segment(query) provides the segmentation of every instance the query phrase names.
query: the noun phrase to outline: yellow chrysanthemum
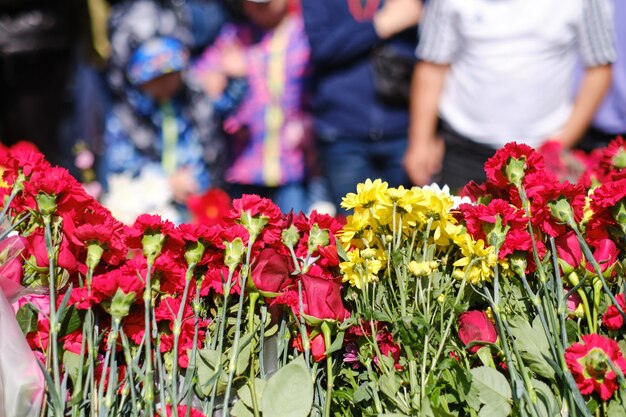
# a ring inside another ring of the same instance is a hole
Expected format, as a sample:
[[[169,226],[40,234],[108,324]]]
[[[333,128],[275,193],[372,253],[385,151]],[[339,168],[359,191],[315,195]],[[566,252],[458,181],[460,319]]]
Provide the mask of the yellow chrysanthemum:
[[[343,243],[350,243],[354,239],[363,237],[365,231],[372,228],[372,219],[368,211],[359,211],[347,217],[346,223],[339,233],[340,238]]]
[[[434,261],[430,261],[418,262],[414,260],[409,262],[408,266],[410,273],[417,277],[429,275],[432,271],[438,267],[438,262]]]
[[[454,276],[459,279],[467,276],[467,280],[473,284],[477,284],[482,281],[491,281],[493,277],[495,267],[497,260],[493,246],[485,247],[485,242],[481,239],[475,242],[469,234],[465,234],[456,238],[456,242],[460,247],[463,257],[457,260],[453,265],[458,268],[454,273]]]
[[[397,226],[401,224],[405,227],[409,225],[410,221],[408,216],[411,214],[420,197],[411,189],[406,189],[401,186],[397,188],[389,188],[381,200],[377,201],[372,209],[374,218],[378,220],[381,225],[394,225],[394,209],[395,211],[395,225]],[[399,222],[402,217],[402,223]]]
[[[357,249],[347,252],[348,261],[340,263],[340,269],[343,275],[342,282],[349,282],[351,286],[355,286],[360,289],[366,283],[378,282],[378,274],[386,263],[386,257],[383,250],[369,248],[361,250]]]
[[[346,209],[358,209],[369,208],[373,206],[376,201],[382,200],[388,187],[388,183],[378,179],[372,181],[368,179],[363,183],[357,184],[357,193],[348,193],[342,200],[341,206]]]

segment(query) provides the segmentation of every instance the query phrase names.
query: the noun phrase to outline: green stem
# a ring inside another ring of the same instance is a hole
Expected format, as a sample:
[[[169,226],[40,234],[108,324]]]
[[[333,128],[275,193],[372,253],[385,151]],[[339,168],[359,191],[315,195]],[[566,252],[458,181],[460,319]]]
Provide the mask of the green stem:
[[[145,370],[145,402],[147,409],[147,415],[152,416],[154,415],[154,372],[152,364],[151,321],[151,314],[150,316],[152,297],[151,285],[152,262],[147,262],[147,268],[145,288],[143,297],[145,313],[144,311],[145,329]]]
[[[219,354],[220,366],[216,368],[216,372],[222,372],[222,366],[221,362],[223,346],[223,342],[225,337],[225,330],[227,322],[227,316],[229,297],[232,286],[232,282],[236,268],[230,267],[228,277],[226,282],[223,286],[223,302],[221,318],[218,324],[217,351]],[[214,411],[215,402],[217,391],[219,376],[216,376],[216,381],[213,386],[209,405],[208,412],[212,415]]]
[[[253,413],[255,417],[260,417],[260,411],[255,386],[255,379],[256,375],[255,370],[255,352],[256,348],[255,339],[253,335],[255,330],[254,323],[255,311],[256,303],[259,297],[259,292],[252,292],[249,299],[248,320],[248,331],[251,338],[250,342],[251,346],[250,361],[249,365],[250,367],[250,373],[248,381],[253,408]]]
[[[223,402],[223,413],[224,417],[229,417],[230,413],[228,407],[234,376],[236,369],[237,358],[239,354],[239,345],[241,334],[241,325],[246,286],[249,273],[250,259],[253,241],[251,238],[248,243],[248,247],[246,257],[246,268],[242,268],[240,282],[240,291],[235,329],[235,333],[229,361],[229,375]]]
[[[195,262],[188,265],[185,275],[185,285],[182,300],[178,310],[176,318],[173,325],[173,335],[174,339],[173,344],[173,358],[172,371],[171,392],[173,413],[174,417],[178,417],[178,413],[177,409],[178,403],[178,363],[179,345],[183,316],[185,307],[187,304],[187,300],[189,289],[195,266]]]
[[[583,305],[583,308],[588,325],[590,329],[593,329],[593,320],[591,315],[591,311],[588,299],[586,294],[583,288],[579,285],[580,281],[578,276],[576,272],[573,272],[568,275],[568,279],[571,285],[578,287],[576,291],[580,298]]]
[[[594,303],[593,314],[593,321],[591,329],[592,333],[597,333],[597,329],[599,318],[598,320],[600,302],[602,293],[602,283],[597,277],[593,279],[593,299]]]
[[[47,253],[49,264],[49,290],[50,294],[49,321],[49,333],[52,357],[52,370],[55,389],[64,404],[65,395],[61,391],[61,381],[59,368],[58,345],[58,336],[59,326],[56,308],[56,277],[55,264],[56,258],[55,251],[55,247],[53,242],[50,215],[43,216],[45,228],[45,240]],[[63,413],[63,410],[54,410],[57,412]]]
[[[133,363],[130,349],[127,337],[122,329],[120,329],[120,337],[122,342],[124,357],[127,364],[127,379],[129,387],[131,398],[131,408],[133,416],[138,416],[139,412],[137,408],[137,401],[134,384],[133,371]]]
[[[324,417],[330,417],[331,413],[332,396],[334,380],[333,370],[332,355],[328,353],[330,349],[332,343],[331,336],[331,330],[327,322],[323,321],[321,325],[322,334],[323,334],[326,352],[327,377],[326,396],[325,400]]]
[[[194,328],[193,345],[191,355],[189,359],[189,365],[186,373],[185,384],[183,387],[183,395],[187,397],[187,408],[186,417],[190,416],[192,397],[192,392],[191,388],[196,369],[196,363],[198,339],[199,325],[200,303],[200,286],[196,284],[196,289],[194,301]]]

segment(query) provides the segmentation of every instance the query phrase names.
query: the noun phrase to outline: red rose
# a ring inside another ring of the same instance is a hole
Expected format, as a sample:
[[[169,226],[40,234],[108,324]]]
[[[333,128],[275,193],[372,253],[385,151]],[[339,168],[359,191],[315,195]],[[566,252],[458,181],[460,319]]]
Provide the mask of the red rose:
[[[489,319],[484,311],[468,311],[461,314],[458,321],[459,330],[458,331],[459,337],[466,346],[472,342],[482,342],[495,343],[497,340],[497,333],[495,327]],[[479,343],[468,349],[470,353],[476,353],[481,347]]]
[[[303,295],[304,313],[309,316],[320,319],[328,319],[341,321],[350,315],[343,305],[343,299],[341,293],[341,284],[333,280],[329,280],[307,274],[301,276],[303,287]]]
[[[31,254],[35,256],[37,266],[45,268],[49,267],[49,262],[45,240],[43,232],[37,232],[28,236],[27,239],[29,241]],[[57,258],[57,266],[66,269],[71,274],[75,272],[78,268],[78,264],[76,259],[70,248],[67,238],[63,235],[58,249]]]
[[[564,273],[568,273],[579,267],[583,257],[582,251],[577,236],[574,231],[570,231],[559,236],[555,241],[556,248],[559,260],[561,261],[561,267]]]
[[[597,391],[603,401],[610,399],[617,388],[616,375],[608,362],[609,358],[615,366],[621,369],[622,372],[626,372],[626,362],[616,341],[596,334],[590,334],[581,336],[583,343],[575,343],[566,349],[565,354],[565,358],[567,365],[573,376],[581,393],[587,395]]]
[[[269,292],[278,292],[286,285],[291,282],[291,273],[293,270],[293,262],[289,257],[279,254],[274,248],[265,248],[260,252],[258,257],[252,268],[252,279],[256,288],[262,291]]]
[[[27,242],[23,237],[17,236],[10,236],[1,241],[0,242],[0,278],[9,280],[16,284],[21,284],[23,269],[21,254],[25,247]]]
[[[615,264],[619,254],[619,250],[613,240],[608,237],[591,242],[591,246],[593,247],[593,256],[600,268],[601,272],[604,272]],[[595,270],[591,262],[587,262],[587,269],[591,272],[595,273]]]

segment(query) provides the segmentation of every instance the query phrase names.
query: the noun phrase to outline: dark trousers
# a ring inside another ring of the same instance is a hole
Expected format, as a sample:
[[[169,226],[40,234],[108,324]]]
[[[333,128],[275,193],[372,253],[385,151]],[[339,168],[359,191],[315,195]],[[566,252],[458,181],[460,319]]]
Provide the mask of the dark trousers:
[[[485,162],[495,153],[496,149],[486,145],[478,143],[463,135],[457,132],[449,125],[444,121],[440,122],[439,133],[443,138],[445,143],[445,153],[441,172],[436,182],[442,185],[448,185],[451,191],[455,192],[461,189],[470,181],[475,181],[479,183],[484,182],[486,178],[484,167]]]
[[[350,214],[340,207],[342,199],[349,193],[355,193],[358,184],[368,179],[374,180],[379,178],[388,183],[390,187],[406,186],[409,182],[406,174],[403,168],[402,161],[407,145],[407,138],[405,136],[394,138],[387,138],[383,140],[372,140],[368,138],[339,137],[332,140],[322,139],[318,141],[321,157],[322,166],[329,182],[332,197],[337,209],[337,213],[345,215]]]
[[[10,145],[22,140],[30,141],[35,144],[51,163],[56,164],[61,163],[63,151],[70,153],[70,149],[62,149],[59,130],[61,118],[68,110],[70,106],[66,99],[66,84],[72,55],[67,51],[50,51],[30,54],[26,53],[0,57],[0,140],[5,144]]]
[[[590,128],[575,147],[589,153],[595,149],[606,147],[612,141],[619,136],[626,139],[626,132],[621,133],[611,134],[607,133],[595,128]]]

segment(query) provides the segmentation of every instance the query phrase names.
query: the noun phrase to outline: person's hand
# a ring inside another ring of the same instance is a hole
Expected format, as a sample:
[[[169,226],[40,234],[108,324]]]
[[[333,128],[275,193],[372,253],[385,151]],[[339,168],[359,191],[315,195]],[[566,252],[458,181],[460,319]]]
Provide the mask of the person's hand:
[[[413,26],[417,26],[422,10],[422,2],[419,0],[387,0],[374,17],[374,26],[377,33],[382,39],[386,39]]]
[[[403,161],[404,168],[409,178],[414,185],[421,186],[430,184],[434,175],[438,173],[441,169],[445,148],[443,139],[439,137],[434,137],[422,144],[409,146],[405,153]]]
[[[169,183],[174,201],[181,203],[185,203],[188,197],[199,192],[199,185],[189,169],[187,168],[181,168],[169,177]]]
[[[225,46],[221,53],[221,69],[226,76],[236,78],[247,76],[247,65],[246,58],[243,47],[237,42],[233,42],[226,46]]]
[[[228,84],[228,79],[223,73],[215,71],[211,71],[203,74],[202,81],[205,91],[209,97],[214,98],[220,97],[225,90]]]

